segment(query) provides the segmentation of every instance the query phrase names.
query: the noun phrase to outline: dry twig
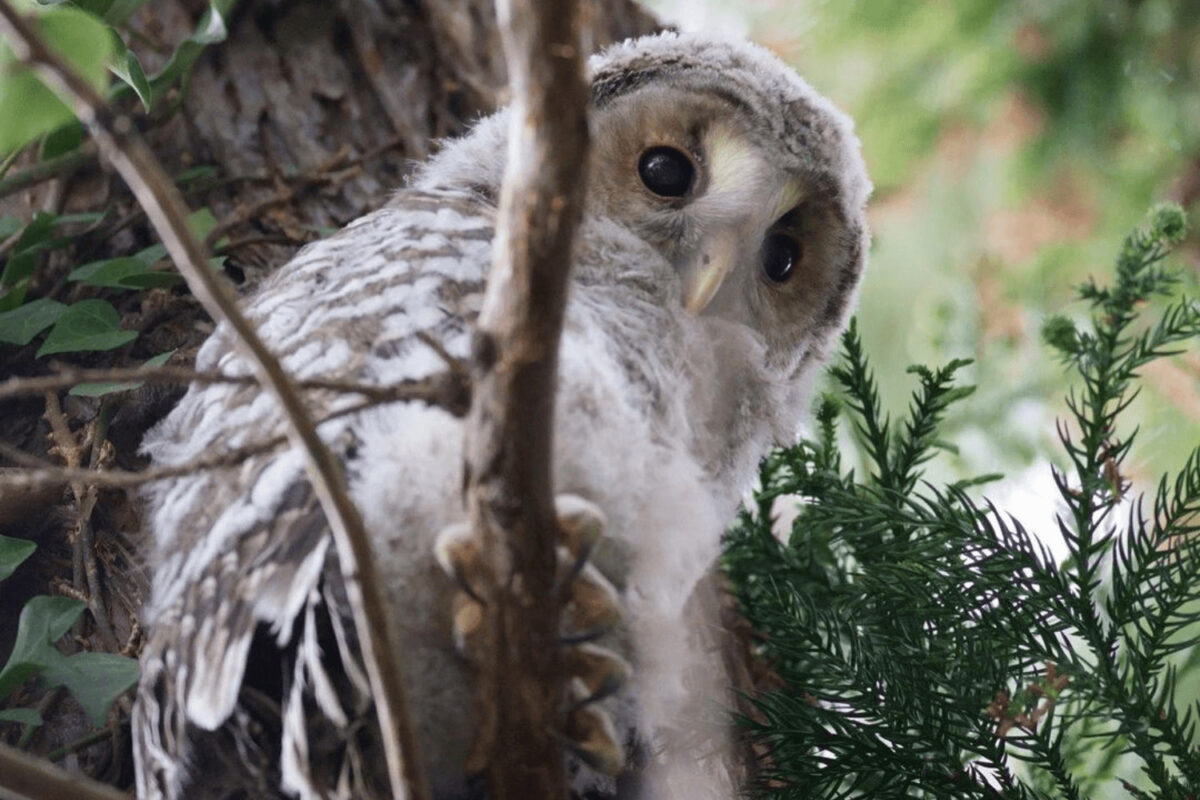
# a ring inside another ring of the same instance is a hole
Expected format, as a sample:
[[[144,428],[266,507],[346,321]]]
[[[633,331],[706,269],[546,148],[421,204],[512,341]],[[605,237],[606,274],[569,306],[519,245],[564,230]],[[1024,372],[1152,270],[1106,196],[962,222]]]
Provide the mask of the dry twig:
[[[350,499],[339,466],[318,435],[314,424],[292,381],[239,310],[232,292],[207,265],[206,255],[186,225],[187,210],[174,185],[126,117],[115,117],[100,96],[47,47],[30,25],[10,4],[0,2],[0,32],[4,32],[17,59],[35,70],[44,82],[61,97],[87,126],[100,152],[130,187],[192,291],[213,318],[226,320],[237,336],[239,345],[264,387],[274,395],[289,426],[289,439],[306,457],[313,486],[332,530],[379,718],[389,778],[395,798],[428,797],[404,698],[404,684],[389,607],[361,516]]]
[[[487,619],[479,688],[483,711],[479,745],[486,757],[489,796],[495,800],[565,797],[565,768],[557,734],[563,727],[563,685],[558,647],[558,606],[554,590],[557,533],[550,466],[555,378],[568,275],[560,266],[571,261],[572,240],[581,212],[584,184],[580,173],[587,157],[586,88],[581,57],[579,2],[539,3],[532,0],[501,0],[497,5],[513,99],[509,129],[510,147],[497,223],[492,266],[472,354],[476,390],[467,436],[467,500],[473,529],[481,541],[492,584],[484,587]]]
[[[250,385],[259,383],[254,375],[234,375],[207,371],[199,372],[186,367],[165,365],[161,366],[117,367],[94,369],[62,368],[53,375],[11,378],[0,384],[0,401],[15,396],[41,393],[69,387],[82,383],[114,383],[141,382],[163,384],[193,383]],[[420,379],[415,379],[388,386],[381,386],[341,380],[311,379],[296,381],[295,387],[306,390],[323,390],[343,394],[358,394],[379,403],[417,401],[440,407],[457,416],[464,416],[470,402],[470,386],[466,376],[451,371]]]
[[[50,762],[19,751],[0,743],[0,782],[4,790],[4,797],[20,800],[43,800],[47,798],[70,798],[74,800],[130,800],[129,796],[82,775],[69,773]]]

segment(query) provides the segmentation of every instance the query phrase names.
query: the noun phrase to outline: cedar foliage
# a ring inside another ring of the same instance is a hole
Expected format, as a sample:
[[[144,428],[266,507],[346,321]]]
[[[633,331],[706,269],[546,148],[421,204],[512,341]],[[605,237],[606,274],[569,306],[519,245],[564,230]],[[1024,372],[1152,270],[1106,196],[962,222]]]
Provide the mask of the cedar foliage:
[[[1164,475],[1152,497],[1130,498],[1122,468],[1138,432],[1122,415],[1136,396],[1139,370],[1200,337],[1200,302],[1173,296],[1179,276],[1163,263],[1170,246],[1183,238],[1186,220],[1178,207],[1161,207],[1123,243],[1111,287],[1089,281],[1078,290],[1090,313],[1087,326],[1058,315],[1045,324],[1044,336],[1074,378],[1066,399],[1070,417],[1057,428],[1068,467],[1051,471],[1062,502],[1057,524],[1070,556],[1060,563],[1021,521],[967,490],[996,476],[940,486],[921,481],[922,467],[941,446],[937,429],[948,407],[968,397],[974,388],[955,384],[956,373],[969,362],[956,360],[937,370],[913,366],[919,384],[899,424],[883,414],[869,363],[853,324],[843,337],[840,362],[830,371],[836,391],[819,399],[814,437],[771,455],[760,464],[761,487],[729,532],[724,563],[749,620],[762,635],[761,652],[786,687],[757,697],[743,725],[768,754],[757,789],[772,798],[1084,798],[1095,792],[1108,796],[1185,800],[1200,791],[1199,704],[1179,691],[1179,680],[1200,658],[1200,447],[1175,475]],[[861,472],[845,468],[837,428],[848,424],[867,461]],[[786,542],[775,536],[777,501],[801,498]],[[1131,753],[1140,764],[1140,774],[1112,775],[1118,758]],[[1151,320],[1145,310],[1155,297],[1165,308]]]

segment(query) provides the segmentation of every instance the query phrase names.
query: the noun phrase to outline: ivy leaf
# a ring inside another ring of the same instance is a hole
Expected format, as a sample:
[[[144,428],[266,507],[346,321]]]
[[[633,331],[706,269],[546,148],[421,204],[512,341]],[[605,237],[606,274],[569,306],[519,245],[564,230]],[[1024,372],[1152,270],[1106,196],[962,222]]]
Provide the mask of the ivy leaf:
[[[120,25],[135,11],[149,0],[69,0],[73,5],[77,6],[102,19],[110,25]],[[49,4],[57,4],[64,0],[38,0],[39,2]]]
[[[126,46],[124,42],[114,29],[109,29],[112,36],[113,56],[108,69],[119,78],[136,93],[146,112],[151,112],[153,101],[153,90],[140,62],[136,54]]]
[[[81,301],[67,308],[62,314],[37,353],[38,357],[61,352],[98,351],[115,349],[135,339],[138,332],[119,329],[120,317],[116,309],[107,301],[95,299]]]
[[[154,269],[143,259],[136,257],[119,257],[86,264],[74,270],[69,276],[69,281],[82,282],[91,286],[125,289],[140,289],[166,287],[179,282],[182,278],[177,273]]]
[[[75,115],[27,68],[19,66],[9,47],[0,41],[0,145],[0,153],[8,153],[32,140],[73,120]],[[107,27],[98,19],[85,11],[61,5],[34,15],[32,21],[50,48],[63,58],[89,83],[100,92],[107,86],[106,66],[110,58],[111,45]]]
[[[94,652],[83,652],[47,665],[40,678],[50,685],[62,685],[67,688],[83,708],[94,726],[102,727],[105,723],[109,708],[116,698],[136,683],[139,673],[137,661],[117,654]]]
[[[8,709],[0,710],[0,721],[13,722],[35,727],[37,727],[43,724],[43,719],[40,713],[36,709],[30,708],[14,708]]]
[[[228,33],[225,19],[233,4],[232,0],[219,0],[210,5],[197,24],[192,36],[180,43],[164,67],[150,79],[154,99],[161,98],[169,87],[186,77],[190,72],[193,64],[207,46],[224,41]]]
[[[26,560],[36,549],[36,544],[31,541],[8,537],[0,535],[0,581],[8,578],[22,562]]]
[[[42,298],[20,306],[10,311],[0,312],[0,342],[22,346],[26,345],[39,333],[57,322],[67,307],[61,303],[48,298]]]
[[[17,687],[46,668],[60,664],[67,659],[53,645],[74,623],[85,608],[81,601],[66,597],[34,596],[25,604],[19,619],[16,639],[7,661],[0,671],[0,698],[6,697]]]
[[[103,382],[81,383],[70,389],[68,393],[75,396],[88,396],[93,397],[120,391],[125,391],[139,388],[145,383],[141,381],[132,381],[130,382]],[[171,350],[155,356],[147,360],[143,366],[151,367],[160,366],[166,363],[175,351]]]
[[[0,312],[16,308],[23,302],[28,286],[28,280],[36,268],[40,252],[48,247],[51,242],[50,236],[59,218],[54,213],[38,212],[30,223],[25,226],[0,276]],[[0,88],[4,79],[0,78]],[[0,108],[4,104],[0,100]]]
[[[0,241],[3,241],[23,227],[22,223],[19,218],[8,216],[0,217]]]
[[[44,161],[64,155],[78,148],[83,141],[85,130],[83,125],[76,120],[72,121],[46,134],[41,143],[39,153],[39,158]]]
[[[0,699],[5,697],[31,677],[40,676],[48,685],[64,685],[82,706],[95,726],[102,727],[113,700],[137,682],[138,666],[135,660],[114,654],[85,652],[66,658],[53,644],[66,633],[85,609],[81,601],[65,597],[38,596],[29,600],[21,612],[16,639],[11,653],[0,674]]]
[[[198,240],[202,241],[218,226],[218,221],[209,207],[203,207],[189,214],[186,221],[188,228]]]
[[[217,168],[211,165],[199,165],[185,170],[177,175],[175,179],[176,183],[183,184],[189,183],[212,178],[217,175]]]

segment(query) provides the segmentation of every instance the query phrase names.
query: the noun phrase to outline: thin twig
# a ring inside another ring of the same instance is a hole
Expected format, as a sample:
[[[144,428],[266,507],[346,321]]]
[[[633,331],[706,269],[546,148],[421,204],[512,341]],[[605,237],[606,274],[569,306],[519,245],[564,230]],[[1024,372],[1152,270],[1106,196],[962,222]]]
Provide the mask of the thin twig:
[[[48,716],[51,709],[62,697],[65,692],[65,687],[58,686],[46,691],[36,707],[39,717],[44,718]],[[41,729],[41,725],[26,725],[17,743],[17,748],[23,750],[27,748],[32,741],[35,734]]]
[[[95,549],[94,531],[91,520],[99,494],[97,486],[91,485],[86,487],[78,507],[78,541],[83,556],[84,576],[86,580],[88,599],[87,603],[105,650],[110,652],[119,647],[120,643],[111,625],[105,595],[100,586],[99,569]],[[104,398],[91,433],[91,450],[88,467],[92,471],[100,470],[104,457],[104,446],[107,441],[108,425],[112,409],[110,398]]]
[[[546,3],[529,0],[499,0],[497,8],[513,98],[509,128],[509,152],[498,215],[492,265],[472,353],[476,391],[467,434],[467,504],[490,576],[484,583],[486,623],[479,687],[482,712],[478,750],[485,754],[488,795],[493,800],[565,797],[566,782],[560,732],[564,729],[563,681],[557,640],[559,611],[554,590],[557,536],[550,457],[557,354],[563,320],[572,241],[581,213],[587,156],[586,89],[580,45],[580,21],[578,0]]]
[[[96,159],[96,148],[91,142],[85,142],[72,151],[48,160],[39,162],[0,181],[0,198],[39,184],[43,182],[69,174]]]
[[[421,800],[429,797],[407,708],[396,629],[362,518],[349,496],[340,467],[318,435],[316,427],[293,382],[238,308],[233,292],[208,265],[205,251],[187,227],[187,209],[170,179],[126,117],[115,117],[100,96],[40,40],[24,17],[5,2],[0,2],[0,30],[8,37],[15,57],[32,68],[75,112],[88,127],[102,155],[122,177],[141,204],[191,290],[213,319],[226,321],[237,336],[238,344],[262,383],[280,405],[292,442],[306,457],[310,480],[325,512],[337,548],[338,559],[379,718],[383,750],[394,797]]]
[[[248,444],[223,453],[211,454],[184,464],[154,467],[139,471],[71,469],[57,466],[0,440],[0,455],[27,469],[19,471],[0,471],[0,490],[17,491],[76,482],[107,488],[133,488],[154,482],[217,469],[236,467],[251,457],[278,449],[288,443],[288,436],[279,435]],[[427,380],[430,385],[428,391],[420,393],[441,397],[459,397],[452,403],[441,406],[460,416],[465,415],[470,403],[470,391],[465,377],[444,373]],[[368,398],[332,412],[316,420],[317,425],[381,405],[415,399],[402,396],[398,390],[405,387],[395,387],[397,395]]]
[[[214,252],[220,254],[226,254],[246,247],[260,245],[272,245],[297,246],[309,243],[315,237],[296,237],[286,234],[263,235],[249,236],[222,244],[214,248]]]
[[[51,761],[57,761],[72,753],[79,751],[110,738],[115,731],[115,727],[107,727],[93,732],[53,750],[46,754],[46,758]]]
[[[3,787],[5,797],[20,800],[44,800],[48,798],[70,798],[74,800],[131,800],[130,796],[81,774],[68,772],[50,762],[19,751],[0,742],[0,783]],[[0,8],[7,8],[6,3],[0,3]]]
[[[142,382],[160,384],[178,384],[182,383],[256,385],[259,379],[252,375],[236,375],[207,371],[199,372],[182,366],[165,365],[159,366],[119,367],[92,369],[63,368],[54,375],[11,378],[0,384],[0,400],[23,395],[37,394],[69,387],[82,383],[123,383]],[[379,402],[417,401],[440,407],[457,416],[463,416],[469,403],[470,386],[466,379],[450,372],[433,375],[428,378],[407,380],[391,386],[380,386],[347,381],[323,379],[309,379],[296,382],[297,388],[305,390],[323,390],[344,394],[358,394]]]

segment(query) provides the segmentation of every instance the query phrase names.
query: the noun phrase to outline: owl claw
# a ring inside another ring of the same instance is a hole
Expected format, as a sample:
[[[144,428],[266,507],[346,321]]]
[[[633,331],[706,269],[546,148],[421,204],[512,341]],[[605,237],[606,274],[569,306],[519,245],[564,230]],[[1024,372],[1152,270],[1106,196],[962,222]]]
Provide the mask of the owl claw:
[[[590,644],[570,648],[564,656],[565,668],[572,677],[572,690],[573,700],[572,711],[610,696],[622,687],[632,675],[632,668],[626,660],[612,651]]]
[[[482,571],[478,544],[473,535],[470,526],[464,522],[446,527],[436,536],[435,555],[439,564],[445,572],[456,580],[462,591],[477,603],[482,604],[482,599],[475,589],[473,584]]]
[[[573,679],[569,687],[569,692],[576,700],[575,706],[567,713],[565,734],[558,736],[568,750],[591,768],[606,775],[614,776],[620,773],[624,766],[624,749],[612,720],[607,712],[585,700],[579,700],[588,690],[581,680]]]
[[[595,704],[619,690],[633,673],[630,664],[614,652],[591,644],[618,624],[622,616],[618,591],[589,560],[607,525],[603,513],[594,505],[574,495],[559,495],[554,502],[560,535],[555,591],[562,604],[560,644],[565,645],[563,664],[568,676],[568,699],[565,732],[555,734],[573,754],[593,769],[615,776],[624,766],[624,751],[609,715]],[[485,573],[479,546],[466,522],[445,528],[436,538],[435,553],[439,565],[460,586],[452,601],[452,625],[455,648],[472,663],[477,662],[484,618],[484,602],[474,587],[480,585]],[[472,755],[472,764],[482,758],[481,752]]]

